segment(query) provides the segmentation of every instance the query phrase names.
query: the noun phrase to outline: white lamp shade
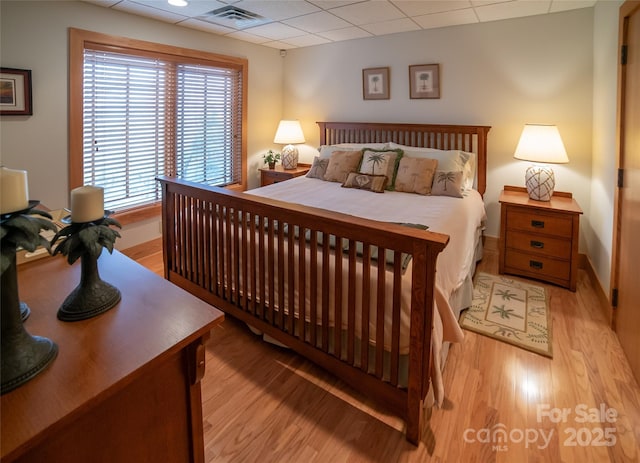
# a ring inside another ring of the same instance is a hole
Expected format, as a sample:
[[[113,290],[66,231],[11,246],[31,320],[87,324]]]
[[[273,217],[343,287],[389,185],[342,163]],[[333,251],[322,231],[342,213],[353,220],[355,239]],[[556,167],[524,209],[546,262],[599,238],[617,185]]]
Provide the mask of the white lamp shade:
[[[542,163],[568,163],[569,161],[567,154],[558,129],[555,125],[526,124],[523,130],[514,154],[514,158],[527,161]]]
[[[284,144],[305,143],[305,139],[303,133],[300,123],[296,120],[282,120],[279,124],[273,143]]]

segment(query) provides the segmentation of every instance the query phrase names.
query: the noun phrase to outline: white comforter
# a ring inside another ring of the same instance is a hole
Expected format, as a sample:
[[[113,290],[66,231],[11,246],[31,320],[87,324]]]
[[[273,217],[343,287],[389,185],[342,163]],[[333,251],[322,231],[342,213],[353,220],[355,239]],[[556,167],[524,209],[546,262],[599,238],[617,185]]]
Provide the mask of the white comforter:
[[[302,177],[298,177],[287,181],[248,191],[247,193],[334,211],[380,221],[428,225],[430,231],[447,234],[450,238],[449,243],[438,258],[436,280],[436,309],[434,319],[434,334],[432,338],[435,364],[433,374],[437,402],[441,402],[443,396],[439,361],[442,341],[460,342],[464,337],[455,315],[448,302],[452,293],[462,285],[474,264],[477,230],[482,227],[485,219],[484,203],[479,193],[474,190],[466,191],[464,199],[444,196],[430,196],[388,191],[381,194],[362,190],[342,188],[340,183]]]

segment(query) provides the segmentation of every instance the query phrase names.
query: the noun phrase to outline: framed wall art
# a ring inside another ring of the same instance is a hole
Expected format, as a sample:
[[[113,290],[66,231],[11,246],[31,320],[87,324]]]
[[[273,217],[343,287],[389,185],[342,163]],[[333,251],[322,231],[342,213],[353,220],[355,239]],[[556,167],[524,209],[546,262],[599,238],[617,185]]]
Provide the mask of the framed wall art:
[[[440,98],[439,64],[425,64],[421,65],[409,65],[409,74],[410,96],[411,99],[435,99]]]
[[[0,115],[32,115],[31,74],[31,70],[26,70],[1,67],[0,70]]]
[[[363,69],[362,73],[363,79],[363,100],[379,100],[390,99],[390,85],[389,81],[390,67],[380,67],[378,68],[371,68]]]

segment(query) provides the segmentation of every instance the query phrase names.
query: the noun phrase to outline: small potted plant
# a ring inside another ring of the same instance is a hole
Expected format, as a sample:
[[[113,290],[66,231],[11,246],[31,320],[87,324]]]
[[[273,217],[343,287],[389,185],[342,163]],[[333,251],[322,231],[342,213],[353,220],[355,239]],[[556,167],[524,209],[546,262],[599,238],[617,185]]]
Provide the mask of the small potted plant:
[[[264,163],[269,165],[269,169],[275,169],[275,165],[277,161],[279,161],[281,157],[280,153],[277,153],[272,150],[270,150],[265,154],[263,155]]]

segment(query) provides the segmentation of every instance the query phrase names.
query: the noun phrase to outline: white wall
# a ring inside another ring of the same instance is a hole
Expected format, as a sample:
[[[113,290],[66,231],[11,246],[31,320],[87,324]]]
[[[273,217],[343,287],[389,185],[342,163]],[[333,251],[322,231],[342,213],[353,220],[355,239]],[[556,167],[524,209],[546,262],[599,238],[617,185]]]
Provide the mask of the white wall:
[[[68,28],[71,27],[245,58],[249,59],[248,118],[249,139],[248,144],[250,187],[259,185],[258,167],[262,166],[261,153],[274,146],[272,141],[282,109],[282,61],[278,50],[222,37],[81,2],[69,2],[1,1],[0,6],[1,66],[32,70],[33,96],[33,116],[3,116],[0,120],[0,160],[7,167],[28,170],[30,197],[41,201],[52,209],[68,207]],[[160,236],[158,220],[151,220],[126,227],[116,245],[121,249]]]
[[[590,220],[583,228],[587,240],[588,256],[603,288],[608,295],[610,285],[612,250],[614,197],[616,190],[617,177],[616,168],[617,164],[616,129],[618,51],[618,23],[619,7],[623,1],[601,1],[596,4],[594,14],[594,40],[593,45],[594,55],[593,132],[593,146]]]
[[[571,163],[556,167],[557,190],[572,191],[585,213],[584,222],[589,223],[592,140],[593,54],[593,8],[555,14],[413,32],[291,50],[285,60],[284,85],[284,117],[301,119],[308,142],[303,157],[309,161],[319,140],[315,121],[328,120],[449,123],[489,125],[493,127],[489,134],[488,188],[485,197],[489,219],[486,235],[499,236],[499,194],[504,184],[523,185],[527,163],[512,158],[523,125],[528,122],[557,123],[566,146]],[[410,100],[408,86],[408,65],[440,63],[441,98],[436,100]],[[391,100],[367,101],[362,100],[362,68],[390,66]],[[585,253],[584,232],[581,238],[581,250]]]
[[[299,118],[308,141],[301,151],[303,161],[311,161],[319,137],[315,120],[379,121],[486,124],[493,127],[489,135],[489,182],[485,200],[489,214],[488,235],[497,237],[499,228],[498,194],[504,184],[522,185],[526,164],[511,158],[524,122],[558,123],[571,163],[556,167],[557,190],[572,191],[585,212],[581,225],[581,251],[588,255],[605,290],[609,287],[613,205],[615,189],[615,109],[617,62],[617,18],[620,1],[600,1],[593,8],[541,16],[415,32],[289,50],[286,58],[281,58],[278,51],[79,2],[27,2],[1,1],[0,6],[0,57],[2,66],[33,69],[34,116],[0,117],[0,159],[6,166],[29,170],[31,198],[40,199],[52,208],[66,207],[68,191],[67,95],[67,27],[73,27],[249,58],[249,123],[250,188],[258,185],[257,167],[262,166],[261,153],[273,147],[272,138],[279,118]],[[408,64],[441,63],[441,100],[410,100],[408,94]],[[391,99],[387,101],[362,101],[361,69],[388,65],[391,69]],[[157,220],[126,228],[117,244],[122,248],[159,236]]]

